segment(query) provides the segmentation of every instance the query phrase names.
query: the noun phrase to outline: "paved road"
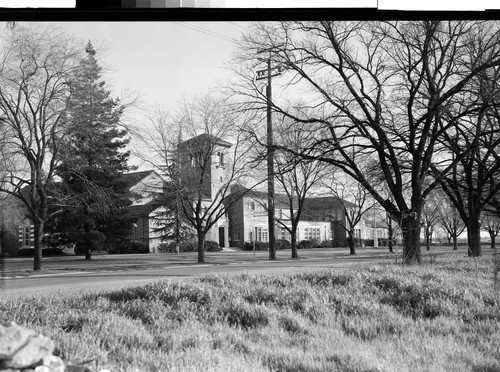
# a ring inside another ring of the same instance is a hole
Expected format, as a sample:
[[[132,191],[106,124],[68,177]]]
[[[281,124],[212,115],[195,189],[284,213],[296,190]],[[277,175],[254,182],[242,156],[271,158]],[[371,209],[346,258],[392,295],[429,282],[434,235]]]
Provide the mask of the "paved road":
[[[6,297],[63,292],[72,292],[84,290],[106,290],[138,285],[163,279],[179,280],[192,278],[200,275],[239,273],[262,274],[290,273],[314,269],[336,269],[341,270],[351,266],[384,261],[394,261],[394,256],[383,250],[364,250],[351,257],[346,250],[323,250],[300,251],[301,258],[297,260],[288,259],[290,252],[279,251],[277,261],[268,261],[266,252],[258,252],[255,256],[250,252],[220,252],[207,255],[205,264],[196,264],[196,255],[192,253],[179,255],[147,255],[97,256],[92,262],[86,262],[80,257],[71,256],[46,259],[44,267],[49,269],[47,273],[27,275],[14,275],[32,263],[32,258],[17,258],[7,260],[4,267],[4,279],[2,285],[2,296]]]

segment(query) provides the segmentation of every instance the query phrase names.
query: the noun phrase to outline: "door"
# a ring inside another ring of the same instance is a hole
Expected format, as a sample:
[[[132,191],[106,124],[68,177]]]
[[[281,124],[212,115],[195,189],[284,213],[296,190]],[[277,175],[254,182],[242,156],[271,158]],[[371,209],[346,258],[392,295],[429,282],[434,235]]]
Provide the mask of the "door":
[[[225,247],[225,228],[223,227],[219,227],[219,246],[222,247],[220,248]]]

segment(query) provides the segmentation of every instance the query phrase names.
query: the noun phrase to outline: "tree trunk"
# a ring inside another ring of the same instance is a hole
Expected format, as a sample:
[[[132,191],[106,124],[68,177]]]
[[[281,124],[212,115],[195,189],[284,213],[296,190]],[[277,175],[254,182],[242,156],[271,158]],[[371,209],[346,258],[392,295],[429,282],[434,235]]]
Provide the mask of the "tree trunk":
[[[36,271],[41,271],[42,269],[42,247],[43,231],[44,223],[39,221],[34,220],[34,261],[33,270]]]
[[[458,250],[458,241],[457,241],[458,239],[456,231],[453,235],[453,249],[454,251]]]
[[[86,225],[84,229],[84,244],[85,260],[91,260],[91,255],[92,243],[91,232],[92,228],[90,226]]]
[[[352,231],[348,231],[348,245],[350,249],[350,255],[354,255],[356,254],[355,247],[354,232]]]
[[[417,217],[410,214],[402,218],[401,226],[402,230],[403,240],[403,263],[407,265],[415,264],[421,262],[420,234],[420,222],[418,217]]]
[[[469,217],[467,226],[468,240],[468,255],[471,257],[478,257],[482,255],[481,248],[480,229],[480,225],[479,216],[474,215],[470,214]]]
[[[389,217],[388,226],[388,243],[389,251],[390,253],[394,253],[393,248],[393,234],[392,221]]]
[[[198,263],[203,263],[205,262],[204,253],[205,235],[203,232],[199,231],[198,232]]]
[[[426,250],[429,251],[430,251],[430,232],[428,227],[426,226],[425,230],[426,244]]]
[[[492,233],[490,233],[491,241],[490,249],[491,247],[491,249],[495,249],[495,245],[496,235]]]
[[[91,260],[92,256],[91,255],[91,245],[88,239],[86,239],[85,246],[85,260]]]
[[[296,237],[297,233],[296,230],[297,229],[292,227],[291,236],[291,249],[292,253],[291,257],[292,259],[296,259],[298,258],[298,254]]]
[[[175,254],[179,254],[180,248],[180,212],[180,208],[178,202],[178,195],[177,198],[176,202],[175,219],[175,224],[176,228],[175,233]]]

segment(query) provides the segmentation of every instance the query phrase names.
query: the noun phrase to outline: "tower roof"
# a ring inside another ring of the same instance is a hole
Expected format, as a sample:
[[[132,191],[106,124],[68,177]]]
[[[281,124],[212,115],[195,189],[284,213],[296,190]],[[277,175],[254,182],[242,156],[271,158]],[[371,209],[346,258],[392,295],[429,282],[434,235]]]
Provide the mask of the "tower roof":
[[[183,145],[197,144],[201,144],[210,143],[222,146],[228,148],[232,146],[232,144],[220,138],[208,133],[204,133],[199,135],[182,142]]]

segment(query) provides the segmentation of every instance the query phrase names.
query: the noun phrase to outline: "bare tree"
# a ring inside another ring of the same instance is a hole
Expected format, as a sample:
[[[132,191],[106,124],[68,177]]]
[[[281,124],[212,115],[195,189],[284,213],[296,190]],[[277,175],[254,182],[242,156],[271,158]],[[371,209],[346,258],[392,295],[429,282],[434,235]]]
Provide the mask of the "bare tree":
[[[454,122],[453,130],[444,133],[444,146],[449,150],[452,158],[457,159],[457,164],[446,174],[438,173],[437,178],[445,192],[458,211],[467,228],[468,244],[468,256],[478,256],[482,255],[480,236],[482,211],[491,204],[500,191],[500,183],[497,176],[500,170],[500,112],[498,108],[500,101],[500,96],[498,92],[500,77],[500,68],[493,68],[483,72],[474,78],[471,89],[462,93],[455,102],[450,102],[442,119]],[[472,47],[471,53],[475,61],[483,59],[483,43],[479,42]],[[463,112],[465,115],[456,115],[455,112]]]
[[[422,223],[424,230],[424,234],[426,242],[426,249],[429,250],[432,243],[432,239],[435,227],[440,219],[440,215],[441,205],[443,202],[442,195],[439,194],[434,191],[430,193],[424,203],[422,211]]]
[[[360,184],[348,176],[338,173],[332,175],[331,179],[324,179],[322,185],[328,189],[338,200],[345,216],[345,222],[339,219],[339,224],[348,233],[348,240],[347,240],[351,255],[355,255],[356,238],[355,233],[356,226],[360,223],[367,212],[373,208],[374,204],[368,191]]]
[[[390,215],[386,210],[386,215],[384,220],[383,221],[387,228],[388,234],[388,239],[387,243],[388,247],[390,253],[394,253],[394,246],[398,239],[401,235],[399,224],[395,223],[394,219]]]
[[[497,216],[492,215],[488,213],[485,213],[481,222],[481,224],[482,230],[486,231],[490,235],[491,243],[490,247],[495,250],[495,246],[496,238],[500,232],[500,218]]]
[[[231,188],[238,183],[244,183],[248,173],[247,155],[251,148],[243,131],[238,131],[239,120],[245,120],[231,111],[228,100],[209,95],[195,97],[192,101],[185,101],[179,112],[170,116],[164,112],[150,117],[153,128],[149,135],[143,136],[147,149],[151,151],[149,163],[169,178],[169,190],[166,197],[170,196],[177,201],[167,206],[179,224],[184,218],[196,233],[198,242],[198,263],[205,262],[204,254],[206,237],[221,219],[225,218],[227,209],[237,200],[231,197]],[[182,218],[178,213],[182,212]]]
[[[440,137],[455,124],[453,120],[442,121],[443,108],[461,92],[471,87],[471,80],[480,73],[500,64],[500,34],[497,22],[447,22],[433,21],[411,22],[290,22],[256,24],[246,36],[238,55],[240,81],[235,83],[234,89],[246,104],[243,108],[263,111],[267,103],[264,95],[259,89],[249,69],[255,69],[257,51],[268,49],[273,65],[283,66],[288,72],[279,80],[286,80],[281,87],[285,98],[287,92],[298,94],[308,103],[308,109],[301,112],[287,110],[289,105],[279,100],[272,101],[272,109],[302,125],[305,130],[314,132],[317,140],[313,146],[304,147],[296,154],[308,159],[314,159],[334,165],[363,185],[377,202],[401,225],[403,237],[403,261],[407,264],[420,262],[420,223],[423,200],[434,186],[426,182]],[[367,177],[358,161],[358,157],[370,157],[381,172],[392,198],[385,198]],[[481,58],[471,58],[468,47],[478,43],[480,38],[482,47]],[[454,117],[464,115],[462,111],[453,112]]]
[[[274,153],[275,159],[275,175],[280,187],[284,192],[288,200],[289,214],[286,219],[277,219],[276,222],[290,233],[291,243],[292,258],[298,258],[297,245],[297,231],[306,198],[311,196],[311,192],[319,183],[325,171],[325,164],[312,160],[297,159],[291,152],[285,151],[278,151]],[[288,146],[298,150],[307,139],[304,132],[300,130],[299,126],[285,124],[278,127],[276,134],[276,143]]]
[[[453,250],[458,250],[458,245],[457,240],[459,235],[465,230],[465,225],[461,217],[456,208],[451,201],[446,199],[441,204],[439,210],[439,224],[445,232],[449,243],[453,242]]]
[[[42,27],[35,25],[25,26],[17,25],[14,31],[4,33],[0,55],[0,111],[6,134],[6,138],[2,151],[2,159],[5,175],[0,181],[0,190],[20,199],[28,209],[34,226],[34,270],[42,270],[42,240],[44,225],[49,218],[50,190],[53,185],[54,171],[57,163],[59,146],[64,135],[65,115],[70,96],[70,87],[73,71],[79,59],[79,49],[74,40],[52,28]]]

